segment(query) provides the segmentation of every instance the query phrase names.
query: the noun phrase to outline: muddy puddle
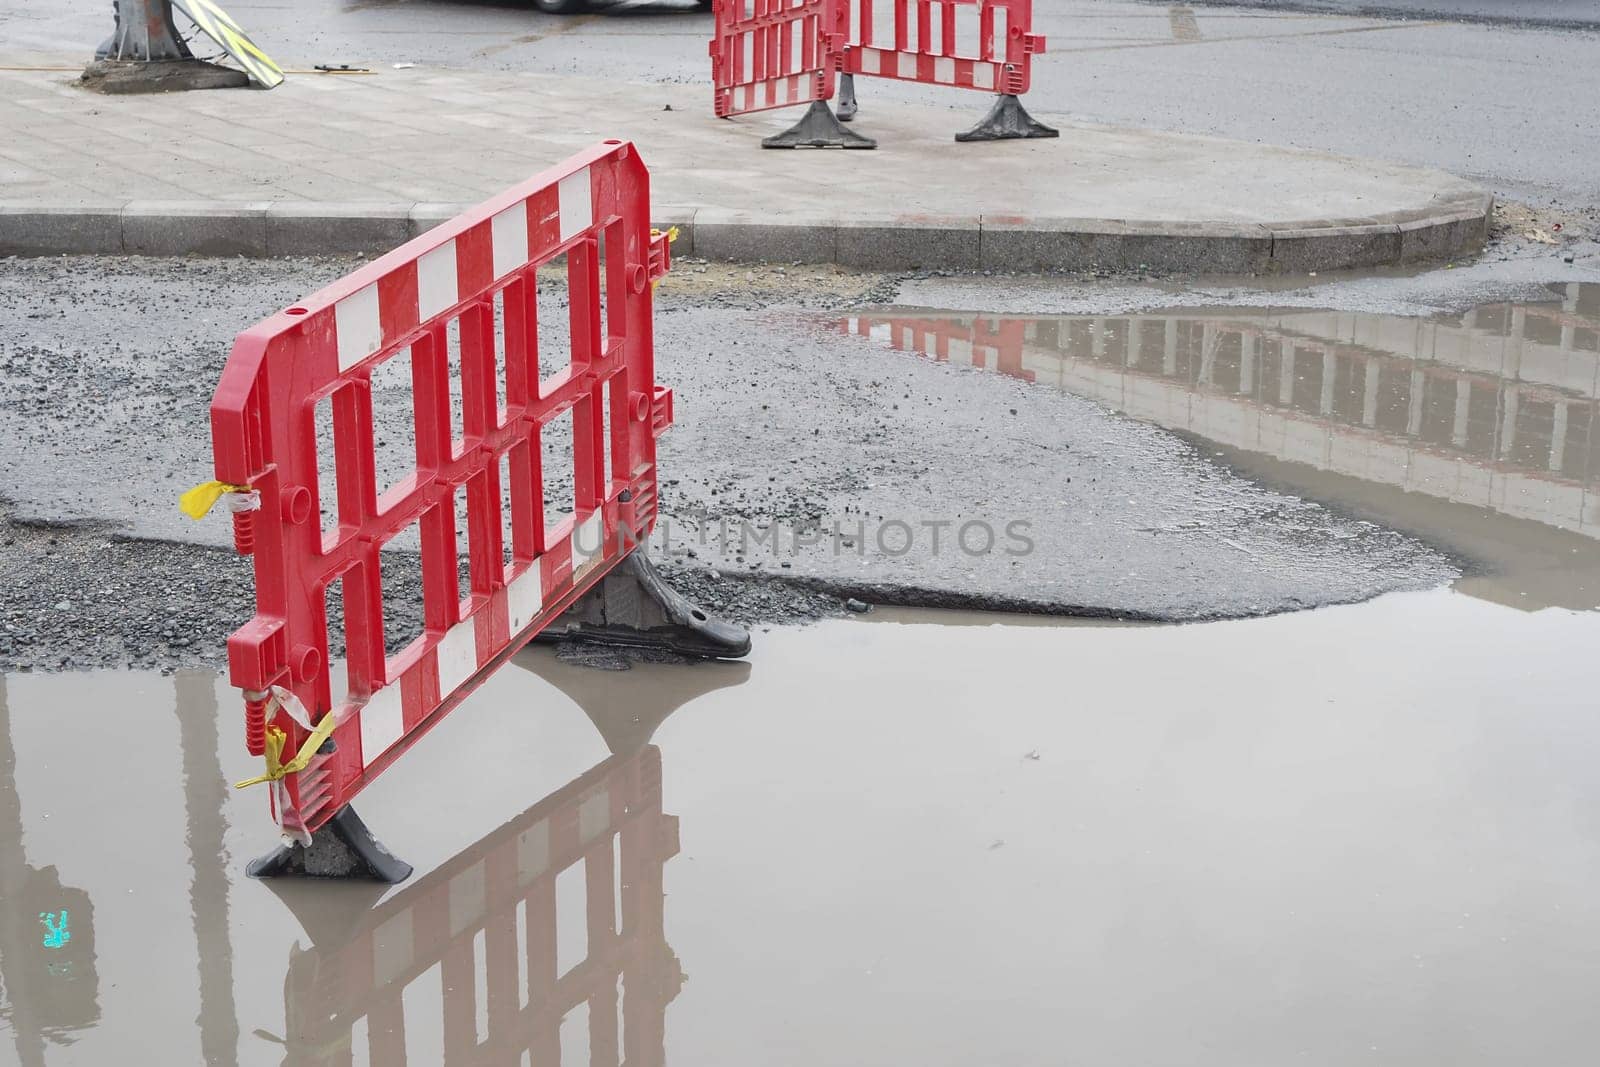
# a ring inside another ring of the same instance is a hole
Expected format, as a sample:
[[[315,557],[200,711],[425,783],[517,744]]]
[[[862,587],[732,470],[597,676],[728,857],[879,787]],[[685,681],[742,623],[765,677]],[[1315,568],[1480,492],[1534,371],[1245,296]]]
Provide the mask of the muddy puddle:
[[[395,889],[250,882],[242,867],[272,843],[264,796],[226,785],[257,770],[239,742],[237,697],[213,674],[12,674],[0,685],[0,1064],[142,1063],[239,1064],[1127,1064],[1576,1062],[1600,1037],[1587,993],[1600,978],[1599,720],[1592,714],[1600,615],[1553,608],[1531,613],[1452,590],[1265,619],[1178,627],[1063,626],[993,617],[887,613],[763,634],[750,664],[596,671],[525,651],[360,798],[365,819],[418,872]]]
[[[835,326],[898,351],[991,372],[1097,401],[1112,409],[1188,436],[1206,454],[1262,482],[1416,535],[1466,559],[1470,573],[1457,588],[1529,609],[1550,606],[1590,609],[1600,603],[1600,392],[1600,284],[1552,286],[1548,301],[1488,304],[1461,315],[1433,319],[1291,308],[1189,309],[1130,314],[1011,317],[913,309],[849,316]]]
[[[359,798],[368,825],[417,872],[398,888],[250,881],[243,866],[274,843],[263,794],[229,786],[260,769],[242,748],[238,696],[210,672],[0,675],[0,1064],[427,1065],[1116,1065],[1572,1063],[1588,1058],[1600,1035],[1588,994],[1600,979],[1600,721],[1594,714],[1600,627],[1600,427],[1596,423],[1600,288],[1574,286],[1540,302],[1427,321],[1296,310],[1227,310],[1031,319],[896,310],[835,323],[884,346],[1061,388],[1185,434],[1217,462],[1448,547],[1473,565],[1455,587],[1276,617],[1182,626],[1085,625],[1010,617],[891,611],[760,634],[750,663],[587,670],[541,649],[523,652]]]

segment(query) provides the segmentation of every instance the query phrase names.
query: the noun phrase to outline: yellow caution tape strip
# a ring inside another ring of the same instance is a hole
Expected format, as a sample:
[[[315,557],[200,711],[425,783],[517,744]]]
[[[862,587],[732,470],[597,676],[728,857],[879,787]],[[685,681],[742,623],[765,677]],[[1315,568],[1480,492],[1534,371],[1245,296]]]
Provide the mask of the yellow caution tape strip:
[[[220,498],[226,493],[242,493],[251,491],[249,487],[236,485],[219,481],[209,481],[196,486],[185,492],[180,498],[180,509],[192,519],[198,520],[203,518],[213,509]]]
[[[245,69],[251,78],[264,88],[273,88],[284,80],[283,70],[255,44],[232,17],[212,0],[173,0],[173,4],[193,21],[197,27],[220,46]]]
[[[309,764],[312,758],[331,735],[336,725],[336,716],[329,711],[315,727],[293,759],[285,763],[281,761],[282,753],[287,741],[287,733],[280,727],[270,724],[266,730],[264,759],[267,773],[235,783],[235,789],[241,789],[263,783],[280,781],[288,775],[302,772]]]

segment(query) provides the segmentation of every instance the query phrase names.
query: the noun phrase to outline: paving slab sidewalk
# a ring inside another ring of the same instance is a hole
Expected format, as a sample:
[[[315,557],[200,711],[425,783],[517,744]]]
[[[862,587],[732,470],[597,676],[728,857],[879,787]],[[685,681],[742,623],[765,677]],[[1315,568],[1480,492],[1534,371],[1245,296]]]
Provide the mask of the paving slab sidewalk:
[[[708,87],[604,82],[565,76],[407,69],[357,76],[299,76],[273,91],[238,90],[107,98],[85,92],[66,71],[0,70],[0,254],[104,253],[274,255],[383,251],[602,138],[634,140],[652,169],[657,216],[686,231],[680,251],[717,259],[826,262],[881,269],[1021,270],[1106,268],[1190,272],[1299,272],[1459,257],[1482,246],[1492,208],[1491,195],[1478,185],[1440,171],[1211,138],[1084,124],[1056,114],[1037,116],[1062,130],[1058,140],[956,145],[952,134],[972,124],[983,104],[962,110],[868,102],[854,127],[880,141],[877,151],[763,151],[759,140],[799,118],[793,109],[727,121],[712,117]]]

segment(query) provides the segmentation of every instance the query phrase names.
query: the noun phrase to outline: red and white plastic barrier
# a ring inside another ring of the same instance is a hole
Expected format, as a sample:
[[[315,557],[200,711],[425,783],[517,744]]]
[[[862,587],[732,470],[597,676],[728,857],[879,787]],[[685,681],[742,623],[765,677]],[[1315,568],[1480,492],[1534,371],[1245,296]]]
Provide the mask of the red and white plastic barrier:
[[[714,111],[719,118],[833,99],[846,42],[850,0],[716,0],[714,34],[710,47],[715,94]]]
[[[1045,52],[1046,38],[1033,32],[1033,0],[716,0],[715,34],[710,47],[717,116],[726,117],[799,104],[811,104],[806,116],[793,129],[762,141],[767,148],[826,147],[871,148],[877,143],[838,125],[856,116],[855,75],[872,76],[988,92],[997,98],[985,120],[955,139],[961,142],[1059,137],[1059,132],[1028,115],[1019,98],[1031,88],[1033,56]],[[837,115],[825,106],[840,91]]]
[[[287,764],[329,714],[333,741],[274,782],[274,814],[287,836],[303,842],[491,672],[601,578],[654,525],[657,494],[655,440],[672,420],[671,393],[654,382],[652,283],[670,269],[668,239],[651,231],[649,174],[632,144],[609,140],[448,222],[238,336],[211,406],[216,476],[254,509],[235,512],[237,543],[255,558],[257,614],[228,640],[231,682],[246,693],[249,747],[260,755],[266,738],[271,776],[276,741]],[[415,467],[380,496],[377,481],[372,375],[404,351],[410,353]],[[385,590],[379,558],[401,536],[420,540],[424,630],[399,651],[386,655]],[[564,255],[568,278],[570,364],[540,380],[538,269]],[[315,408],[331,397],[338,525],[324,532],[320,483]],[[349,698],[333,701],[325,590],[342,583]],[[571,458],[554,470],[541,469],[541,436],[553,420],[572,412]],[[452,425],[452,339],[459,334],[461,433]],[[570,479],[573,513],[555,520],[546,507]],[[458,529],[456,494],[465,495],[467,523]],[[466,548],[467,580],[458,582],[458,557]]]
[[[1032,57],[1045,51],[1046,38],[1032,32],[1032,0],[875,0],[854,0],[855,10],[844,72],[1012,95],[1026,94],[1031,85]]]

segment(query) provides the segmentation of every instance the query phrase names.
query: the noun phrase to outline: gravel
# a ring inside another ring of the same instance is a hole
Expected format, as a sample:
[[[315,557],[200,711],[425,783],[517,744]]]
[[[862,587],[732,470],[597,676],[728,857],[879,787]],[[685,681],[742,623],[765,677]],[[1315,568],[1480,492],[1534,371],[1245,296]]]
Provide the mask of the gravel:
[[[226,638],[253,614],[251,562],[229,550],[208,546],[129,538],[104,522],[48,523],[15,520],[6,501],[0,504],[0,672],[121,667],[150,669],[215,668],[224,664]],[[668,568],[664,571],[674,587],[715,616],[750,627],[806,621],[844,614],[845,602],[839,597],[760,576],[723,575],[704,569]],[[421,591],[414,583],[397,585],[387,606],[402,633],[421,629]]]
[[[1442,584],[1460,573],[1453,560],[1417,541],[1242,479],[1173,435],[1082,400],[1007,378],[909,357],[846,331],[851,310],[879,306],[920,285],[964,285],[1000,305],[1037,298],[1042,288],[1024,279],[900,279],[824,266],[725,267],[682,259],[657,296],[657,374],[675,389],[677,422],[660,443],[662,521],[653,553],[674,584],[709,611],[752,625],[840,614],[848,601],[1165,621],[1248,617]],[[0,559],[0,669],[220,664],[226,634],[250,615],[250,568],[231,552],[225,515],[195,524],[177,514],[176,495],[210,475],[206,405],[234,333],[352,269],[354,259],[237,261],[85,258],[0,261],[0,497],[6,500]],[[375,434],[385,457],[408,456],[410,405],[400,377],[375,387]],[[389,606],[398,632],[416,632],[421,595],[403,577],[417,568],[400,553],[385,553],[396,565]],[[541,281],[541,349],[563,346],[564,292],[554,279]],[[1000,546],[984,554],[952,549],[950,537],[966,528],[995,530]],[[1094,298],[1097,282],[1053,280],[1048,287]],[[899,523],[920,538],[911,552],[893,550]],[[1005,551],[1016,522],[1030,551]],[[928,531],[943,524],[944,550],[933,549]],[[401,472],[380,462],[381,481]]]

